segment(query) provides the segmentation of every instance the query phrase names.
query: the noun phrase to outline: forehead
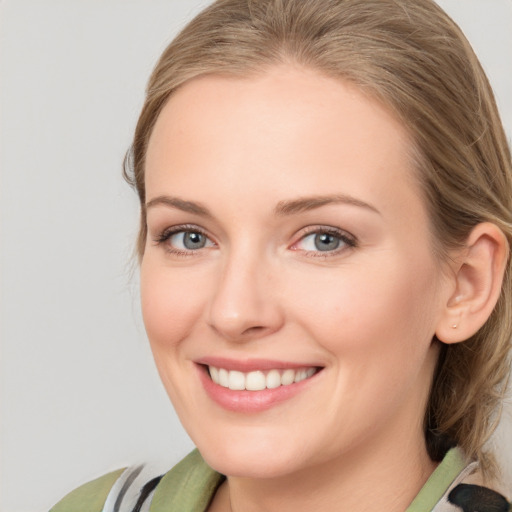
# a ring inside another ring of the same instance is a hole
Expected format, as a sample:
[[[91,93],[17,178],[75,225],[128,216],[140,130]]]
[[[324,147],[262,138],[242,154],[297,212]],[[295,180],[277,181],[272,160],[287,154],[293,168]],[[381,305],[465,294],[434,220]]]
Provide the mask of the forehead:
[[[259,75],[243,79],[211,75],[195,79],[187,83],[171,97],[158,118],[149,143],[146,164],[146,186],[149,199],[167,187],[185,186],[192,180],[199,182],[211,180],[217,188],[223,183],[223,194],[239,194],[243,189],[258,190],[264,187],[269,196],[274,188],[292,195],[303,195],[310,189],[317,194],[332,193],[332,187],[343,188],[338,193],[353,193],[371,199],[374,191],[388,190],[387,200],[402,200],[395,184],[400,183],[411,193],[420,194],[410,156],[412,143],[406,128],[381,104],[363,94],[355,87],[343,81],[325,76],[313,70],[282,65],[271,69]]]

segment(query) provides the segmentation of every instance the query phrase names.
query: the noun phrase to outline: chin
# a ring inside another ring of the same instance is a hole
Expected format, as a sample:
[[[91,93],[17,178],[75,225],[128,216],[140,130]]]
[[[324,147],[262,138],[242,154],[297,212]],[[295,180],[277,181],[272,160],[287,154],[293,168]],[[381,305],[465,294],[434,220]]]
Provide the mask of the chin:
[[[196,444],[205,461],[214,469],[220,473],[228,476],[250,478],[274,478],[283,476],[300,467],[303,453],[299,450],[286,445],[282,440],[270,437],[255,437],[246,432],[244,436],[226,435],[220,440],[214,441],[210,440],[200,441]]]
[[[285,476],[293,472],[293,468],[297,465],[297,461],[290,462],[288,458],[270,457],[266,458],[259,454],[246,454],[242,455],[225,453],[219,456],[211,455],[208,452],[202,453],[203,457],[210,466],[221,474],[232,477],[262,479],[277,478]]]

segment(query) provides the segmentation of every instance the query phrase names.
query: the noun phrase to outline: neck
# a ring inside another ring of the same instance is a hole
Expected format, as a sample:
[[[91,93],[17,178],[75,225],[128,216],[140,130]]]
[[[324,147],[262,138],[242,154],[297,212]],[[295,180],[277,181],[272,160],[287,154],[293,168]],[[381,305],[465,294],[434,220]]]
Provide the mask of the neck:
[[[435,468],[426,451],[422,433],[419,439],[399,437],[399,442],[390,447],[389,438],[381,451],[372,443],[366,443],[364,450],[358,449],[356,453],[346,453],[335,460],[278,478],[258,479],[229,477],[216,499],[218,507],[212,506],[212,511],[249,512],[298,512],[316,510],[335,510],[357,512],[381,510],[403,512],[414,498]]]

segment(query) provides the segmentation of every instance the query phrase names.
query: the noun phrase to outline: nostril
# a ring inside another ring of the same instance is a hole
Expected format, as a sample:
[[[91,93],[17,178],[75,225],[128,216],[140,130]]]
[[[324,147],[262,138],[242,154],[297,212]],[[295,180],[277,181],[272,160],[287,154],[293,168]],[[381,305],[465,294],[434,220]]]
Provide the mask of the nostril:
[[[242,335],[257,333],[261,332],[261,331],[265,330],[265,327],[263,326],[253,326],[246,329],[246,330],[242,332]]]
[[[238,326],[231,326],[214,324],[210,324],[210,327],[221,337],[234,342],[238,342],[242,343],[272,334],[276,329],[271,326],[259,325],[254,325],[247,327],[236,328]]]

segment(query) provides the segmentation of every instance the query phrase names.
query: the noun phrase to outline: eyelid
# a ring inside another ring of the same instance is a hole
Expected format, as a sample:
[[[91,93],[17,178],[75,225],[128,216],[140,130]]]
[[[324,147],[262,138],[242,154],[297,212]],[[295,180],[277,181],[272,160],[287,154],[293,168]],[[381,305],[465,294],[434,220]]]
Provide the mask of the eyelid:
[[[180,224],[167,227],[159,231],[157,235],[153,238],[155,242],[163,241],[167,239],[171,236],[180,232],[195,232],[200,233],[210,238],[204,229],[196,225],[192,224]]]
[[[172,236],[182,232],[189,232],[198,233],[204,236],[215,246],[217,245],[210,235],[206,231],[206,230],[197,225],[191,224],[182,224],[178,225],[174,225],[161,230],[153,239],[155,245],[164,245]],[[208,249],[212,246],[193,250],[189,249],[185,250],[175,248],[168,246],[165,250],[171,254],[181,256],[189,256],[199,252],[202,249]]]
[[[309,256],[316,257],[324,257],[335,256],[341,253],[354,248],[358,246],[358,241],[356,237],[350,233],[342,229],[331,226],[320,225],[310,226],[299,232],[299,236],[289,249],[296,251],[300,251]],[[323,233],[332,235],[340,239],[343,245],[339,248],[329,251],[322,251],[318,250],[314,251],[310,251],[302,249],[296,247],[299,243],[312,234],[321,234]]]
[[[289,248],[294,251],[301,252],[308,256],[319,257],[325,257],[334,256],[358,246],[358,241],[356,237],[345,230],[336,227],[323,225],[316,225],[306,227],[299,232],[295,240]],[[321,234],[324,233],[337,237],[342,242],[342,247],[327,251],[315,250],[307,250],[298,248],[297,245],[307,237],[314,234]],[[217,244],[204,228],[194,224],[181,224],[168,227],[160,231],[153,239],[155,245],[164,245],[172,236],[182,232],[192,232],[199,233],[207,238],[213,246],[217,246]],[[165,248],[169,253],[181,256],[190,256],[198,253],[203,249],[210,249],[212,246],[195,249],[180,249],[170,246]]]

